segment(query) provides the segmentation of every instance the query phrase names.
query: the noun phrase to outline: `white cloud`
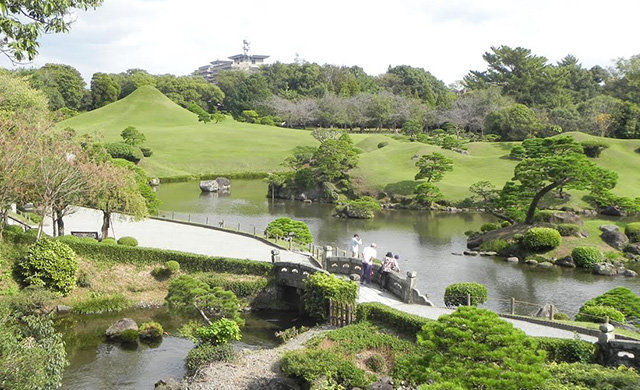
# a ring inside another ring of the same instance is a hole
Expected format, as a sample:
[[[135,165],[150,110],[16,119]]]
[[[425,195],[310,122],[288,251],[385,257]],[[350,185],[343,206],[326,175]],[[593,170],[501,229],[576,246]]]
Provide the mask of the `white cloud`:
[[[311,62],[361,66],[370,74],[383,73],[389,65],[404,64],[424,68],[447,83],[460,79],[471,70],[480,70],[486,67],[481,57],[492,46],[506,45],[526,47],[554,62],[569,54],[576,55],[587,68],[594,65],[610,66],[612,59],[638,54],[638,48],[634,47],[632,37],[637,35],[634,17],[640,9],[640,4],[625,0],[596,1],[558,0],[521,1],[515,0],[405,0],[396,1],[328,0],[314,3],[290,0],[228,2],[204,0],[105,0],[104,5],[96,11],[78,12],[70,33],[43,37],[39,57],[33,63],[38,66],[48,62],[65,63],[76,67],[88,81],[94,72],[119,72],[131,68],[143,68],[154,74],[169,73],[184,75],[213,60],[241,53],[243,38],[252,41],[251,53],[270,55],[269,61],[292,62],[296,54]]]

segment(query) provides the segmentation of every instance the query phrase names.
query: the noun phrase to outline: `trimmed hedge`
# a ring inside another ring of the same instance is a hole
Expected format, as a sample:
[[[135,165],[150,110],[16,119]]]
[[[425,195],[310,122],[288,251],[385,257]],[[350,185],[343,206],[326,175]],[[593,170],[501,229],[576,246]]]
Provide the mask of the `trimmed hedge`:
[[[109,143],[104,146],[108,154],[113,158],[121,158],[136,164],[145,157],[139,147],[134,146],[127,144],[123,142],[118,142],[114,143]]]
[[[616,287],[584,303],[585,307],[591,305],[609,306],[617,309],[627,317],[631,317],[640,318],[640,296],[629,289],[624,287]]]
[[[594,266],[592,265],[602,262],[604,258],[602,253],[599,249],[592,247],[582,246],[573,248],[571,255],[576,265],[576,266],[584,268],[590,269]]]
[[[535,252],[545,252],[554,249],[560,245],[562,239],[560,234],[555,228],[535,227],[528,230],[524,235],[522,239],[522,243],[525,248]]]
[[[328,315],[329,304],[330,300],[346,303],[354,303],[358,296],[358,284],[352,281],[339,278],[332,274],[320,272],[316,272],[311,274],[308,278],[304,280],[305,288],[303,295],[304,309],[310,316],[320,320],[325,320]]]
[[[70,293],[76,286],[76,273],[78,269],[78,265],[75,252],[64,242],[56,241],[44,237],[29,248],[26,256],[23,260],[17,263],[17,268],[25,284],[42,287],[56,291],[66,295]]]
[[[576,321],[588,322],[601,323],[605,322],[605,317],[609,317],[609,319],[622,323],[626,322],[625,321],[625,315],[615,308],[609,306],[589,305],[584,304],[580,309],[579,313],[575,317]]]
[[[126,236],[125,237],[121,237],[121,238],[117,240],[117,244],[120,245],[135,247],[139,246],[138,245],[138,241],[134,237]]]
[[[413,337],[421,330],[424,325],[433,321],[416,315],[408,314],[379,303],[362,303],[357,306],[356,315],[357,322],[368,321],[383,327],[388,328],[406,336]]]
[[[632,222],[634,223],[630,223],[625,226],[625,234],[629,239],[630,243],[640,242],[640,222]]]
[[[181,269],[191,272],[214,272],[257,275],[261,276],[269,274],[274,266],[270,263],[257,261],[206,256],[197,254],[151,248],[104,245],[90,239],[65,238],[64,241],[80,256],[94,260],[99,261],[144,265],[162,263],[173,260],[180,264]]]
[[[563,363],[561,362],[572,363],[578,362],[583,363],[596,363],[597,354],[596,356],[597,349],[596,345],[587,341],[581,340],[577,337],[573,339],[563,339],[555,338],[537,337],[538,345],[538,349],[546,351],[546,362]]]
[[[449,285],[445,288],[444,302],[446,306],[465,306],[467,303],[467,295],[469,295],[471,305],[474,306],[486,302],[488,298],[488,292],[486,287],[481,284],[473,282],[462,282]]]

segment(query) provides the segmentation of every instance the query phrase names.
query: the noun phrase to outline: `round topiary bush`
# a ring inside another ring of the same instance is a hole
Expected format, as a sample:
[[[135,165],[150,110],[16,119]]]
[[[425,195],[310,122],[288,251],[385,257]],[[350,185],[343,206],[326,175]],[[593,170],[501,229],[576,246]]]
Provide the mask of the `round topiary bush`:
[[[513,224],[510,222],[505,220],[500,223],[500,226],[504,228],[505,227],[511,226]]]
[[[169,274],[174,274],[180,271],[180,264],[176,261],[170,260],[165,263],[165,269],[167,270]]]
[[[482,232],[486,232],[499,229],[502,226],[498,223],[486,223],[482,225],[480,229]]]
[[[640,222],[634,222],[626,225],[625,230],[625,234],[630,239],[628,240],[632,243],[640,242]]]
[[[148,157],[152,156],[153,152],[151,148],[147,147],[139,147],[144,157]]]
[[[625,315],[618,310],[614,308],[609,306],[589,305],[583,305],[580,309],[578,314],[574,317],[576,321],[588,322],[601,323],[605,322],[606,316],[610,319],[621,323],[625,323]]]
[[[602,262],[604,258],[602,253],[598,248],[584,246],[580,246],[573,249],[571,255],[576,265],[576,266],[589,269],[595,264]]]
[[[275,236],[274,231],[281,232],[285,236],[291,236],[294,241],[303,244],[308,244],[314,241],[308,227],[304,222],[295,220],[285,217],[281,217],[269,223],[266,229],[266,234],[269,236]]]
[[[156,340],[162,338],[164,331],[162,326],[157,322],[145,322],[140,325],[138,330],[140,339],[145,340]]]
[[[132,162],[136,164],[144,157],[143,153],[139,147],[127,144],[123,142],[119,142],[115,143],[110,143],[105,145],[105,148],[108,154],[113,158],[120,158]]]
[[[540,227],[535,227],[528,230],[524,235],[522,239],[522,245],[527,249],[536,252],[545,252],[553,249],[559,246],[561,242],[561,236],[557,229]]]
[[[100,242],[101,244],[110,245],[117,245],[117,241],[114,238],[110,237],[105,237],[107,238],[103,238]]]
[[[554,314],[553,319],[556,320],[566,321],[570,320],[570,317],[566,314],[561,312],[557,312],[555,313]]]
[[[486,302],[488,298],[488,293],[487,289],[484,285],[472,282],[461,282],[452,284],[446,287],[444,299],[445,306],[467,306],[467,296],[470,295],[470,302],[472,306]]]
[[[134,237],[126,236],[125,237],[121,237],[121,238],[117,240],[117,244],[120,245],[135,247],[138,246],[138,241]]]
[[[26,284],[47,288],[61,293],[66,295],[72,291],[76,285],[76,274],[78,265],[74,251],[66,244],[60,241],[55,241],[47,238],[43,238],[29,248],[26,258],[22,261],[18,263],[18,269]]]
[[[382,148],[388,145],[390,143],[387,141],[381,141],[383,142],[379,142],[377,146],[378,148]]]

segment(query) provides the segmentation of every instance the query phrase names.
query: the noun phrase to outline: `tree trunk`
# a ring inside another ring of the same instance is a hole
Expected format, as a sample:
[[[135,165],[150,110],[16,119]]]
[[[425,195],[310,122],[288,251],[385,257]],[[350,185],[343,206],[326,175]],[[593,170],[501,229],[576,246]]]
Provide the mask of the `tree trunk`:
[[[537,205],[543,196],[553,189],[563,185],[570,181],[567,177],[558,181],[552,183],[546,186],[536,193],[528,209],[525,221],[526,224],[532,224],[537,206]]]
[[[61,213],[57,214],[58,218],[56,219],[57,229],[58,236],[64,236],[65,232],[64,231],[64,224],[63,217]]]
[[[53,237],[57,237],[58,236],[57,231],[57,226],[56,221],[57,217],[56,216],[57,214],[54,210],[52,213],[51,219],[52,217],[52,235]]]
[[[111,214],[112,213],[103,211],[103,222],[101,230],[102,230],[102,239],[104,239],[108,237],[108,232],[110,225],[110,220]]]

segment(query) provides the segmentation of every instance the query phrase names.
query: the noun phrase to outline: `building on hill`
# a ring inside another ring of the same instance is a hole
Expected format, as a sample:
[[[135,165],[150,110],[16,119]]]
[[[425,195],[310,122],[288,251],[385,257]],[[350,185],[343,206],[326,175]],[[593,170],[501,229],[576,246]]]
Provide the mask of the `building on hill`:
[[[194,73],[201,76],[210,82],[214,82],[216,76],[219,72],[227,70],[240,70],[248,72],[254,72],[258,70],[260,66],[264,64],[264,60],[270,56],[264,55],[252,55],[248,54],[250,44],[247,40],[243,40],[243,54],[240,54],[228,57],[230,61],[226,60],[218,60],[210,62],[209,64],[198,68]]]

